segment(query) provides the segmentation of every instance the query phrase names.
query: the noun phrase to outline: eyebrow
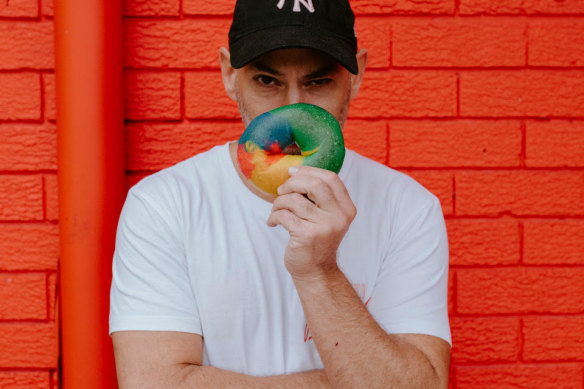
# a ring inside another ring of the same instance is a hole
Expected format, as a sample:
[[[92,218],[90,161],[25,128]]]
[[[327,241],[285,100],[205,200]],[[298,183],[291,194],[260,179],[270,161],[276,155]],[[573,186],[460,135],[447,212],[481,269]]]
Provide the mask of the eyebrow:
[[[336,63],[329,63],[321,68],[303,77],[303,78],[308,79],[312,79],[324,77],[334,73],[337,72],[340,66]]]
[[[263,72],[271,74],[277,76],[282,76],[282,74],[278,71],[274,69],[262,62],[258,61],[255,62],[250,65],[257,70]]]
[[[340,65],[334,62],[330,62],[332,63],[327,64],[313,72],[303,76],[303,79],[312,79],[324,77],[329,75],[338,71]],[[258,71],[263,72],[277,76],[282,76],[283,74],[277,70],[264,63],[260,61],[257,61],[251,64],[251,66]]]

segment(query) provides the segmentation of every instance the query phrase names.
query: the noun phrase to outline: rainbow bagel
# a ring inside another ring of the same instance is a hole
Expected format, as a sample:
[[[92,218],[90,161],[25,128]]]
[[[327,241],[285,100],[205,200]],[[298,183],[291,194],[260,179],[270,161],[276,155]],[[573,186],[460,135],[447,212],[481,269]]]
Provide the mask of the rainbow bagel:
[[[258,188],[266,193],[277,194],[277,188],[289,178],[288,169],[293,166],[311,166],[329,170],[338,173],[341,168],[345,154],[343,137],[339,124],[333,115],[321,108],[314,105],[300,103],[281,107],[265,113],[255,118],[247,127],[239,140],[237,155],[239,167],[243,174]],[[300,150],[300,154],[291,154],[286,152],[286,148],[294,148],[296,144]]]

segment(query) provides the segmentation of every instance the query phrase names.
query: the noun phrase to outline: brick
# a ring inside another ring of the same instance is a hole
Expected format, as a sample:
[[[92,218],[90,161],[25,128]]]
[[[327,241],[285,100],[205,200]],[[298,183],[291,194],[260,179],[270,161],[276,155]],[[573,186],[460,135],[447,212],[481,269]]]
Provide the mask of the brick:
[[[48,292],[48,320],[52,321],[56,321],[58,317],[59,304],[58,283],[58,276],[56,272],[49,274],[47,280],[48,286],[47,284]]]
[[[44,16],[53,17],[54,15],[54,0],[42,0],[42,12]]]
[[[553,20],[530,20],[529,25],[529,33],[528,42],[529,48],[528,59],[529,65],[536,66],[565,66],[569,67],[584,66],[584,20],[580,19]]]
[[[8,2],[0,2],[0,17],[38,17],[38,0],[12,0]]]
[[[53,370],[49,373],[51,373],[51,389],[58,389],[62,387],[61,383],[60,382],[59,372],[57,370]]]
[[[132,68],[219,68],[219,48],[223,46],[227,47],[227,36],[231,21],[227,19],[195,20],[188,19],[182,20],[126,20],[124,25],[125,53],[125,66]]]
[[[48,323],[0,323],[0,365],[4,368],[27,368],[46,369],[50,368],[54,369],[58,367],[59,353],[58,326],[53,322]]]
[[[57,165],[56,146],[56,129],[54,125],[41,125],[8,124],[4,125],[0,125],[0,170],[33,170],[56,169]]]
[[[581,265],[584,263],[584,220],[560,220],[552,221],[544,220],[524,222],[524,263],[528,264]]]
[[[183,13],[189,15],[224,15],[228,16],[232,14],[234,9],[235,4],[235,0],[215,0],[211,2],[210,1],[194,0],[183,0]]]
[[[584,71],[523,70],[519,71],[503,70],[496,71],[466,72],[460,73],[460,116],[507,117],[525,116],[540,117],[558,116],[565,117],[579,117],[584,116]]]
[[[454,197],[453,188],[453,174],[449,172],[439,171],[411,170],[404,170],[404,172],[416,180],[439,199],[441,204],[444,215],[448,216],[453,214],[453,201]]]
[[[524,339],[523,356],[525,360],[532,361],[560,361],[567,360],[572,361],[576,360],[580,361],[584,361],[584,338],[581,337],[584,330],[584,316],[577,317],[547,317],[525,318],[523,327]]]
[[[584,268],[499,268],[495,269],[457,269],[457,305],[458,313],[487,315],[492,314],[558,313],[584,313],[584,300],[581,298],[584,292]]]
[[[490,389],[494,388],[501,389],[572,389],[582,387],[583,383],[581,367],[573,365],[566,366],[562,365],[505,365],[501,366],[477,367],[455,367],[455,387],[459,389]]]
[[[46,21],[40,22],[34,21],[28,22],[0,21],[0,53],[2,53],[2,61],[0,67],[3,69],[17,69],[24,68],[45,69],[54,68],[54,30],[52,21]]]
[[[45,117],[47,120],[56,121],[56,95],[55,74],[43,74],[43,80],[45,105]]]
[[[356,23],[355,28],[357,36],[359,49],[364,48],[368,50],[368,61],[367,68],[387,68],[390,64],[390,25],[386,19],[362,17],[356,19]]]
[[[453,345],[452,354],[452,359],[453,363],[483,363],[487,362],[491,363],[512,362],[518,360],[519,350],[520,323],[518,318],[455,318],[451,319],[451,328]]]
[[[521,66],[525,65],[525,57],[526,43],[525,34],[526,24],[516,19],[502,18],[477,19],[473,18],[438,18],[429,20],[421,19],[416,20],[402,19],[392,23],[393,45],[393,65],[423,67],[431,66],[442,67],[460,67]]]
[[[475,171],[456,173],[456,215],[489,215],[493,216],[508,213],[515,215],[584,215],[584,173],[576,171],[494,171],[482,172]]]
[[[526,156],[525,165],[531,167],[584,167],[584,121],[550,120],[552,121],[528,121],[526,124]]]
[[[380,1],[368,0],[351,0],[351,7],[356,14],[450,14],[454,13],[455,4],[454,0],[429,0],[425,1],[407,0],[384,0]]]
[[[454,270],[450,270],[448,276],[448,309],[448,313],[449,317],[452,317],[455,313],[456,309],[455,304],[456,299],[455,296],[455,291],[456,287],[455,282],[455,277],[456,271]]]
[[[124,101],[125,115],[126,119],[140,120],[159,119],[180,119],[181,115],[181,77],[179,72],[159,72],[127,71],[124,77],[125,97]]]
[[[450,253],[450,264],[455,266],[500,265],[507,265],[518,264],[520,260],[520,233],[518,221],[508,220],[480,220],[448,219],[447,225]]]
[[[130,16],[179,16],[180,0],[127,0],[123,2],[123,14]]]
[[[2,238],[0,241],[0,271],[39,270],[57,270],[59,251],[59,233],[58,226],[52,225],[43,225],[27,224],[23,225],[9,224],[0,224],[0,235]]]
[[[58,184],[57,175],[53,174],[48,174],[43,176],[44,188],[45,208],[45,212],[46,220],[51,221],[57,221],[59,218],[59,212],[58,189]]]
[[[584,13],[584,2],[576,1],[540,0],[460,0],[459,11],[462,14],[511,14],[515,15],[520,14],[579,14]]]
[[[189,118],[206,118],[204,119],[216,118],[239,119],[240,117],[238,108],[236,103],[229,98],[226,94],[220,72],[214,71],[205,71],[203,72],[190,72],[185,74],[185,102],[186,116]]]
[[[0,120],[28,120],[38,120],[41,116],[41,98],[40,75],[32,73],[7,73],[5,74],[0,74]]]
[[[126,126],[126,170],[158,170],[172,165],[217,145],[223,144],[231,140],[237,140],[243,131],[243,124],[239,123],[213,122],[196,122],[192,123],[175,124],[169,123],[159,124],[137,123]]]
[[[0,220],[7,221],[15,221],[20,220],[25,221],[42,220],[43,216],[42,181],[42,177],[37,175],[31,176],[3,175],[0,178]]]
[[[388,136],[386,123],[383,121],[367,121],[363,120],[349,119],[346,124],[343,130],[343,134],[346,147],[355,151],[382,164],[386,164],[388,156],[387,141]]]
[[[392,166],[404,167],[518,167],[521,163],[520,155],[522,147],[522,136],[519,122],[507,120],[499,121],[477,121],[473,120],[451,121],[408,121],[390,121],[390,145],[391,151],[390,162]]]
[[[50,373],[46,371],[0,371],[0,388],[7,389],[28,389],[32,388],[39,389],[50,389],[50,384],[51,380]]]
[[[44,320],[47,316],[47,295],[46,274],[32,273],[28,274],[0,273],[0,320]]]
[[[457,98],[456,87],[456,74],[449,72],[433,71],[393,70],[389,72],[374,71],[365,73],[358,97],[353,101],[350,115],[361,118],[382,117],[442,117],[455,116],[457,112],[456,105]]]

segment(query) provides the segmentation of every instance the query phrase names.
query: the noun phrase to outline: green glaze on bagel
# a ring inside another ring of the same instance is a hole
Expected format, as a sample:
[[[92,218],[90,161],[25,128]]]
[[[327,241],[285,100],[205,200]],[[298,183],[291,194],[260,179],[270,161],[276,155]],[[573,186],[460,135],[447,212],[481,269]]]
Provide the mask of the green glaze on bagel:
[[[328,170],[338,173],[341,168],[345,154],[345,150],[342,132],[338,122],[333,115],[318,106],[300,103],[281,107],[265,113],[255,118],[248,126],[240,138],[237,153],[239,167],[245,177],[252,181],[255,186],[267,193],[276,194],[279,186],[289,178],[288,169],[293,166],[311,166]],[[283,151],[290,146],[295,145],[300,149],[300,154],[288,154]]]

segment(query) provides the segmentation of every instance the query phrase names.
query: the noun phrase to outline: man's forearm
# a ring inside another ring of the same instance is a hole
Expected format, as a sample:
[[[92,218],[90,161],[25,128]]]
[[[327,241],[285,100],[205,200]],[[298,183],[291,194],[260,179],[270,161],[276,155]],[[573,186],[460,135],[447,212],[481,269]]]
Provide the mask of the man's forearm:
[[[232,388],[243,389],[250,388],[259,389],[289,389],[304,388],[311,389],[331,387],[325,373],[321,370],[305,372],[287,375],[269,376],[254,376],[237,373],[230,371],[207,366],[186,365],[177,369],[171,380],[177,385],[169,385],[173,388],[187,389],[203,387],[211,389],[216,388]]]
[[[365,387],[370,388],[410,388],[425,387],[439,388],[445,385],[439,378],[434,367],[424,353],[411,344],[404,341],[398,336],[388,335],[371,316],[342,272],[338,268],[325,278],[318,280],[294,281],[299,294],[310,329],[332,387],[339,388]]]

